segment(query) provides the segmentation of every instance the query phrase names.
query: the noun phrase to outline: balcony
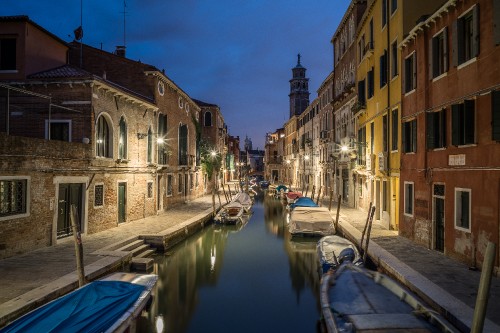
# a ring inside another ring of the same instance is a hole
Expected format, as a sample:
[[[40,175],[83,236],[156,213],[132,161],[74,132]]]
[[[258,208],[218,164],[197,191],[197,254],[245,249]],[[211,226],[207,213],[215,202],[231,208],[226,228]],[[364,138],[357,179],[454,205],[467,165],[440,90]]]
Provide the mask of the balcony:
[[[363,101],[358,101],[357,103],[352,106],[351,111],[354,114],[352,115],[356,115],[358,113],[366,110],[366,103]]]
[[[366,43],[363,49],[363,55],[369,57],[373,55],[374,47],[374,43],[371,41],[370,41]]]

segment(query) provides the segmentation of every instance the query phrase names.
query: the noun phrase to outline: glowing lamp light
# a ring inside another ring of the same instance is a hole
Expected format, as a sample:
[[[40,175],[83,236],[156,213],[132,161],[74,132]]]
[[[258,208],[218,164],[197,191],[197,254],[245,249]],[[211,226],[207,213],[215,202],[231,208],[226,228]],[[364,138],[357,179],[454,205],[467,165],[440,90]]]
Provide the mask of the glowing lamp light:
[[[286,161],[287,164],[290,164],[291,161],[288,159]]]
[[[216,152],[214,151],[212,151],[211,154],[212,157],[215,157],[216,156]]]
[[[157,333],[162,333],[164,330],[164,322],[163,317],[164,316],[160,315],[156,318],[155,326],[156,330]]]
[[[309,160],[309,155],[305,155],[304,158],[305,160]]]
[[[163,144],[164,143],[164,139],[162,138],[158,138],[157,141],[158,144]]]
[[[348,147],[346,145],[342,145],[344,146],[341,146],[341,150],[344,152],[348,151]]]

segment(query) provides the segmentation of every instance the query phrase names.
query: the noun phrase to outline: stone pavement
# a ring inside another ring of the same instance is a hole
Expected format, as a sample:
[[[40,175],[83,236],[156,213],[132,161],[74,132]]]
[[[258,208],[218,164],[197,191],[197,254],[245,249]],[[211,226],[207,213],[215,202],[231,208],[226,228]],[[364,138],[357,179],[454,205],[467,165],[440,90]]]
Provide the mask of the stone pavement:
[[[419,296],[451,317],[451,321],[459,328],[464,331],[469,331],[471,326],[481,272],[470,270],[468,266],[450,258],[437,251],[430,250],[398,235],[397,231],[393,231],[382,228],[379,224],[374,222],[372,227],[368,250],[368,253],[378,267],[394,278],[400,281]],[[359,244],[362,232],[366,223],[367,213],[357,209],[341,206],[339,216],[340,224],[346,236]],[[494,276],[491,282],[484,332],[500,332],[500,278]],[[337,207],[336,202],[332,207]]]
[[[472,324],[472,317],[481,272],[469,270],[467,266],[449,258],[436,251],[429,250],[397,235],[397,232],[386,230],[374,223],[372,229],[368,253],[379,266],[390,275],[401,281],[421,297],[449,314],[464,332]],[[36,306],[75,288],[78,280],[75,269],[74,243],[72,239],[67,239],[54,246],[31,252],[27,254],[6,259],[0,261],[0,328],[15,314],[16,309],[25,304]],[[184,228],[183,223],[198,216],[210,214],[212,202],[209,195],[194,200],[184,205],[177,206],[160,215],[122,224],[115,228],[94,234],[83,236],[85,272],[89,278],[98,278],[113,269],[120,261],[114,254],[106,255],[104,249],[142,234],[158,234],[170,229]],[[359,242],[366,220],[366,212],[341,206],[340,215],[340,226],[347,237]],[[484,332],[500,332],[500,278],[493,277],[491,286]]]

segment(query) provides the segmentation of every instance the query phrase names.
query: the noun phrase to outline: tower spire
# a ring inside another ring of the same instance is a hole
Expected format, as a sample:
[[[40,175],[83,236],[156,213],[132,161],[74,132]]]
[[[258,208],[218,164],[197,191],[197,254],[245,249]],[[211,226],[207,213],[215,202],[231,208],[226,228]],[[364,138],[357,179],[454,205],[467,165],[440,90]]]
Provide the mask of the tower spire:
[[[301,56],[300,53],[297,54],[298,60],[297,65],[302,65],[300,64],[300,60]]]

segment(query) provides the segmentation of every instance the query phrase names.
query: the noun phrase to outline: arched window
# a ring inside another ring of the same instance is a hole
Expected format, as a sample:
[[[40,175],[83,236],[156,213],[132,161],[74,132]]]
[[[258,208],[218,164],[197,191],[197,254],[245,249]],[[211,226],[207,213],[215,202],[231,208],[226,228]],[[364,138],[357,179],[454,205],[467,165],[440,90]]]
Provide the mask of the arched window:
[[[158,135],[157,139],[158,159],[158,164],[164,165],[168,164],[168,159],[167,142],[166,143],[167,136],[167,115],[159,114],[158,121]]]
[[[212,125],[212,116],[211,112],[207,111],[206,113],[205,111],[204,120],[204,126],[209,127],[213,126]]]
[[[110,128],[107,121],[104,116],[100,116],[97,121],[96,136],[96,156],[101,157],[112,157],[112,138]]]
[[[118,154],[118,158],[121,159],[126,159],[127,157],[127,127],[126,122],[124,117],[123,116],[120,118],[119,127],[119,133]]]
[[[188,135],[187,125],[182,125],[182,123],[179,127],[179,160],[178,165],[186,165],[188,164],[187,145],[187,133]]]

